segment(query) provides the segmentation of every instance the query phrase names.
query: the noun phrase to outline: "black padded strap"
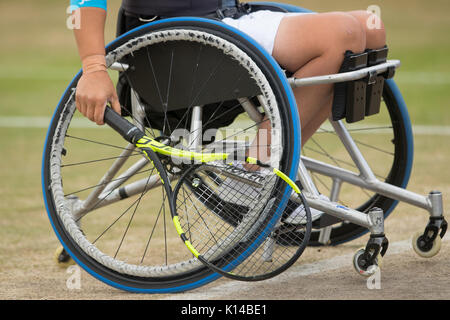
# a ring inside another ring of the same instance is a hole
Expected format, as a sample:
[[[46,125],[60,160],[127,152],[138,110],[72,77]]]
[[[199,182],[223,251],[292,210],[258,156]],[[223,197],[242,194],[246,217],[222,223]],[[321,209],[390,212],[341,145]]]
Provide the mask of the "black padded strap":
[[[365,107],[365,93],[366,87],[364,81],[351,81],[353,82],[336,83],[334,89],[334,97],[332,109],[332,117],[334,121],[340,120],[346,118],[348,122],[355,122],[364,119]],[[350,51],[347,51],[340,69],[339,73],[354,71],[363,68],[367,66],[367,52],[356,54]]]

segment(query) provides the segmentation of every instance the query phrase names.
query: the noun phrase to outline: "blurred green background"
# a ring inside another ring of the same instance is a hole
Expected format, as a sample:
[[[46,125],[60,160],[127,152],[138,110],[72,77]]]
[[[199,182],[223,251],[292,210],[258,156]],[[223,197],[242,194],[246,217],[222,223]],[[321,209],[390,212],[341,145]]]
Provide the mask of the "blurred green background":
[[[80,66],[72,32],[66,28],[67,8],[69,1],[53,0],[29,0],[13,1],[1,0],[0,5],[0,116],[50,116],[68,82]],[[381,16],[386,26],[391,58],[402,60],[402,66],[396,77],[407,102],[414,124],[439,125],[450,125],[450,113],[447,108],[450,103],[450,0],[399,0],[395,1],[371,0],[366,1],[346,0],[339,1],[327,0],[310,0],[292,1],[285,2],[302,6],[320,12],[327,11],[365,9],[370,5],[378,5],[381,10]],[[114,38],[117,9],[121,0],[108,0],[109,12],[106,31],[108,43]]]
[[[43,204],[40,185],[40,162],[47,127],[54,109],[69,82],[80,67],[80,63],[72,31],[66,27],[69,1],[53,0],[0,0],[0,148],[1,152],[0,181],[0,214],[6,219],[0,219],[0,238],[6,235],[19,244],[24,231],[33,232],[38,236],[49,231],[49,225],[43,212]],[[340,0],[291,0],[285,2],[302,6],[319,12],[341,10],[367,9],[369,5],[378,5],[387,30],[391,58],[401,59],[402,65],[395,78],[400,87],[409,108],[415,130],[426,125],[425,133],[439,134],[434,136],[424,135],[416,138],[416,154],[424,155],[423,162],[416,158],[415,167],[429,169],[430,161],[424,146],[431,148],[436,154],[433,159],[448,158],[448,137],[450,133],[450,19],[450,0],[389,0]],[[108,0],[109,12],[106,29],[106,42],[114,39],[116,16],[121,0]],[[35,227],[17,224],[18,220],[23,221],[17,212],[31,213],[41,221],[26,220]],[[439,182],[447,185],[449,170],[440,169]],[[422,179],[414,178],[418,184],[430,188],[429,178],[425,174]],[[2,253],[0,249],[0,264],[2,259]],[[431,185],[435,185],[435,177]]]
[[[80,63],[72,31],[66,27],[68,1],[54,0],[0,0],[0,138],[2,158],[0,169],[0,196],[0,214],[16,219],[1,219],[0,226],[3,232],[19,243],[23,229],[40,235],[49,228],[45,215],[38,215],[45,220],[33,228],[22,225],[18,230],[16,212],[42,212],[43,204],[40,188],[40,162],[47,126],[54,109],[69,82],[80,67]],[[432,139],[437,152],[448,144],[450,120],[450,17],[450,0],[399,0],[395,1],[373,0],[319,0],[286,1],[285,2],[302,6],[320,12],[328,11],[365,9],[370,5],[378,5],[387,30],[391,58],[402,60],[402,67],[397,73],[396,78],[409,108],[414,127],[424,125],[429,129],[431,125],[437,133],[445,133],[437,140],[424,136],[416,141],[430,146]],[[106,31],[107,42],[114,39],[117,10],[121,0],[108,0],[109,10]],[[442,182],[447,181],[444,174]],[[446,158],[448,152],[441,155]]]

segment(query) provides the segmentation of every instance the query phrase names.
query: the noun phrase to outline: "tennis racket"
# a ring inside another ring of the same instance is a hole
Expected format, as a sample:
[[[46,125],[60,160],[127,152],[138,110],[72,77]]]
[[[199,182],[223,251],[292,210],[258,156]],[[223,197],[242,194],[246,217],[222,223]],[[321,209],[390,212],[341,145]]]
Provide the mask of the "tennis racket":
[[[239,156],[240,152],[224,153],[210,153],[194,152],[171,147],[148,137],[139,129],[109,108],[105,109],[105,122],[143,152],[160,172],[160,176],[171,197],[170,205],[173,222],[177,231],[185,245],[196,258],[213,271],[232,279],[244,281],[256,281],[263,280],[276,276],[296,262],[303,252],[309,240],[312,225],[310,212],[299,187],[282,172],[252,157]],[[172,193],[169,181],[159,157],[170,157],[182,164],[177,183]]]

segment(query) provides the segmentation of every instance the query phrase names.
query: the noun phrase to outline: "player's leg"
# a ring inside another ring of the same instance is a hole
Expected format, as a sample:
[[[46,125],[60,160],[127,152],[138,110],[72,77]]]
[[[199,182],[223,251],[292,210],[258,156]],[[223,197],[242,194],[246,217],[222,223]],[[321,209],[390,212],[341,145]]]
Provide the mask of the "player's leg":
[[[274,58],[287,70],[299,78],[337,73],[343,61],[345,51],[350,50],[356,53],[364,51],[366,47],[366,32],[359,20],[351,14],[340,12],[330,12],[332,13],[298,15],[288,16],[282,19],[276,36],[273,53]],[[294,89],[299,109],[302,129],[302,143],[304,143],[330,115],[333,96],[333,85],[319,85]]]
[[[384,47],[386,44],[386,34],[384,25],[382,19],[370,12],[366,11],[358,10],[360,11],[351,11],[347,13],[352,15],[359,21],[363,28],[366,35],[366,49],[378,49]]]

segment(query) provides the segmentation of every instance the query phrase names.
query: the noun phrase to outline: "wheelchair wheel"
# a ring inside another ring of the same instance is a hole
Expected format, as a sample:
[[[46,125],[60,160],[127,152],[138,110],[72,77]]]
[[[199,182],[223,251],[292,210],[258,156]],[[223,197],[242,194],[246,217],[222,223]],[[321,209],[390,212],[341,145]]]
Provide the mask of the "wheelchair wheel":
[[[404,188],[407,186],[411,172],[413,157],[413,139],[410,120],[407,108],[398,88],[393,80],[387,80],[385,84],[381,109],[379,114],[368,117],[364,121],[345,125],[366,160],[378,179],[387,183]],[[303,147],[302,155],[319,160],[333,166],[354,171],[356,167],[331,126],[324,124]],[[354,185],[343,183],[338,194],[332,199],[346,206],[354,208],[362,212],[368,212],[371,208],[376,207],[383,209],[386,218],[393,210],[399,202]],[[349,241],[361,236],[368,231],[364,228],[344,221],[336,223],[332,227],[329,240],[326,244],[335,245]],[[332,193],[333,180],[316,172],[311,172],[311,176],[320,192],[328,196]],[[323,245],[319,241],[320,230],[314,230],[311,235],[310,245]]]
[[[268,124],[271,144],[269,148],[271,165],[288,174],[292,179],[296,174],[300,154],[299,121],[294,97],[282,71],[271,57],[251,39],[244,34],[219,22],[198,18],[174,18],[151,23],[124,34],[107,47],[107,66],[119,66],[120,76],[111,71],[111,76],[119,83],[122,114],[146,131],[147,135],[171,145],[182,145],[189,148],[201,136],[207,137],[195,147],[205,149],[227,146],[227,151],[250,148],[262,123]],[[43,156],[42,183],[45,202],[50,221],[57,236],[70,256],[91,275],[114,287],[133,292],[158,293],[186,291],[208,283],[219,277],[194,258],[181,241],[170,219],[168,192],[161,184],[152,165],[131,145],[127,144],[117,133],[107,126],[97,127],[78,113],[75,106],[75,91],[81,72],[71,82],[56,109],[48,131]],[[164,165],[172,184],[187,168],[167,160]],[[192,126],[200,109],[201,123],[193,132]],[[280,211],[287,205],[285,200],[280,206]]]

